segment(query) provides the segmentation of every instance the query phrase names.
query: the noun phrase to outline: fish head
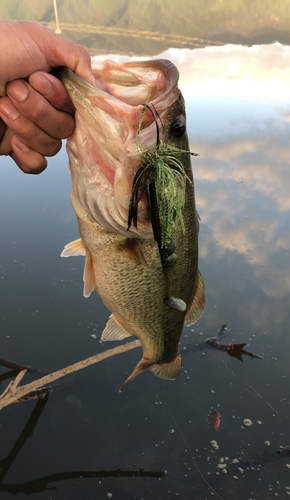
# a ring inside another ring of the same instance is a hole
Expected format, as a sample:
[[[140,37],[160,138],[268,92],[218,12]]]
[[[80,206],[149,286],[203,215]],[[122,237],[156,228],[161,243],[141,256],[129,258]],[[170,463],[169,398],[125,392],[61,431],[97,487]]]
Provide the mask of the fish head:
[[[140,152],[156,149],[157,133],[157,125],[160,133],[160,141],[183,149],[187,149],[184,101],[177,85],[179,76],[177,68],[168,60],[157,60],[119,64],[106,60],[99,62],[93,62],[92,66],[95,82],[94,87],[78,77],[69,68],[61,68],[59,76],[69,94],[75,109],[75,131],[67,142],[67,148],[72,180],[72,199],[75,209],[87,214],[103,228],[130,238],[152,238],[152,230],[146,195],[142,196],[139,202],[137,228],[132,225],[127,231],[129,206],[134,177],[140,166]],[[154,112],[154,116],[149,108],[144,108],[146,101]]]

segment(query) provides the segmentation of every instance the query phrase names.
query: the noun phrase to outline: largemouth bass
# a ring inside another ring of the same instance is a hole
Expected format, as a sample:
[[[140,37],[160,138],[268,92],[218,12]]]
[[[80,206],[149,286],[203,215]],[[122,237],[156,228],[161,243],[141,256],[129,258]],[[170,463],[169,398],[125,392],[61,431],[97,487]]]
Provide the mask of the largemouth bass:
[[[134,180],[140,167],[140,150],[147,153],[156,149],[156,137],[158,129],[160,144],[187,151],[188,145],[184,100],[178,87],[178,69],[166,59],[142,62],[118,64],[108,61],[93,63],[95,88],[79,78],[66,68],[61,68],[59,76],[68,92],[75,107],[75,131],[67,142],[72,184],[71,201],[77,217],[81,238],[67,245],[61,255],[65,257],[76,255],[85,255],[84,279],[84,296],[88,297],[94,288],[112,314],[102,334],[101,340],[120,340],[130,336],[139,337],[143,350],[143,357],[121,387],[148,368],[159,378],[175,379],[181,373],[181,359],[178,344],[184,324],[189,325],[197,321],[203,312],[205,304],[203,280],[198,270],[198,224],[190,156],[184,152],[179,154],[186,176],[185,192],[182,201],[182,225],[175,220],[171,221],[176,259],[168,279],[167,264],[160,253],[162,245],[153,233],[152,208],[146,195],[141,191],[135,213],[135,224],[128,224],[130,203]],[[173,295],[172,307],[164,300],[169,288]],[[183,306],[178,310],[179,301]],[[155,210],[154,217],[159,219]]]

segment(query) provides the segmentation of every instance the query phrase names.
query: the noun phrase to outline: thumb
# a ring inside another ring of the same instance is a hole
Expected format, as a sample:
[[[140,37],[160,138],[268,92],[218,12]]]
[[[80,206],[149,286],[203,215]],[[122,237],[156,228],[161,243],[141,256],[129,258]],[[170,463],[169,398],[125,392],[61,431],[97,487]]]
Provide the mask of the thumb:
[[[52,68],[63,66],[67,66],[78,76],[94,86],[95,82],[91,67],[91,59],[87,50],[82,46],[66,40],[58,35],[55,35],[53,32],[39,24],[31,22],[23,22],[22,25],[34,40],[39,47],[41,51],[45,56],[47,64]],[[46,68],[37,68],[40,70],[46,70]]]

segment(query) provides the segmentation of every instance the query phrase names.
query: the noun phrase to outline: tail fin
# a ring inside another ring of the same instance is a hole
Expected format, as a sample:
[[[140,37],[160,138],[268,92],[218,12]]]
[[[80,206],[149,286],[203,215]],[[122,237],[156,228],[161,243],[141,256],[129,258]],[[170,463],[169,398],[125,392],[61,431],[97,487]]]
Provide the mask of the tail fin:
[[[180,375],[182,366],[182,359],[178,348],[175,356],[168,361],[163,363],[157,364],[159,363],[152,364],[149,362],[142,359],[136,366],[119,389],[119,392],[121,392],[124,386],[129,382],[145,371],[146,369],[150,369],[155,376],[164,379],[175,379]]]
[[[171,380],[175,379],[180,375],[182,366],[182,360],[181,355],[179,349],[177,349],[175,356],[166,362],[158,364],[151,365],[149,368],[155,376],[164,379],[171,379]]]

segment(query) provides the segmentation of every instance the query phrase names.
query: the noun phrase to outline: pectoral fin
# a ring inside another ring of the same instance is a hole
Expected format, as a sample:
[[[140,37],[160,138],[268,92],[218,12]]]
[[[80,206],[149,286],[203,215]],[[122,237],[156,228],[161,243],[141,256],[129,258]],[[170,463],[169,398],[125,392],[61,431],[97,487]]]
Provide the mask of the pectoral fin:
[[[204,283],[200,271],[198,271],[195,290],[186,314],[184,324],[188,326],[195,323],[202,315],[204,311],[205,306],[205,302]]]
[[[84,246],[81,238],[78,239],[73,241],[66,245],[63,250],[60,257],[80,256],[78,255],[86,256],[86,250]]]
[[[104,330],[103,330],[101,338],[102,341],[110,341],[123,340],[123,339],[131,336],[131,334],[125,330],[122,326],[119,325],[116,319],[113,314],[112,314],[109,319]]]
[[[118,245],[118,251],[121,252],[126,252],[127,256],[134,262],[137,264],[145,264],[148,268],[148,266],[143,253],[142,246],[139,240],[137,239],[128,238],[122,243]]]

